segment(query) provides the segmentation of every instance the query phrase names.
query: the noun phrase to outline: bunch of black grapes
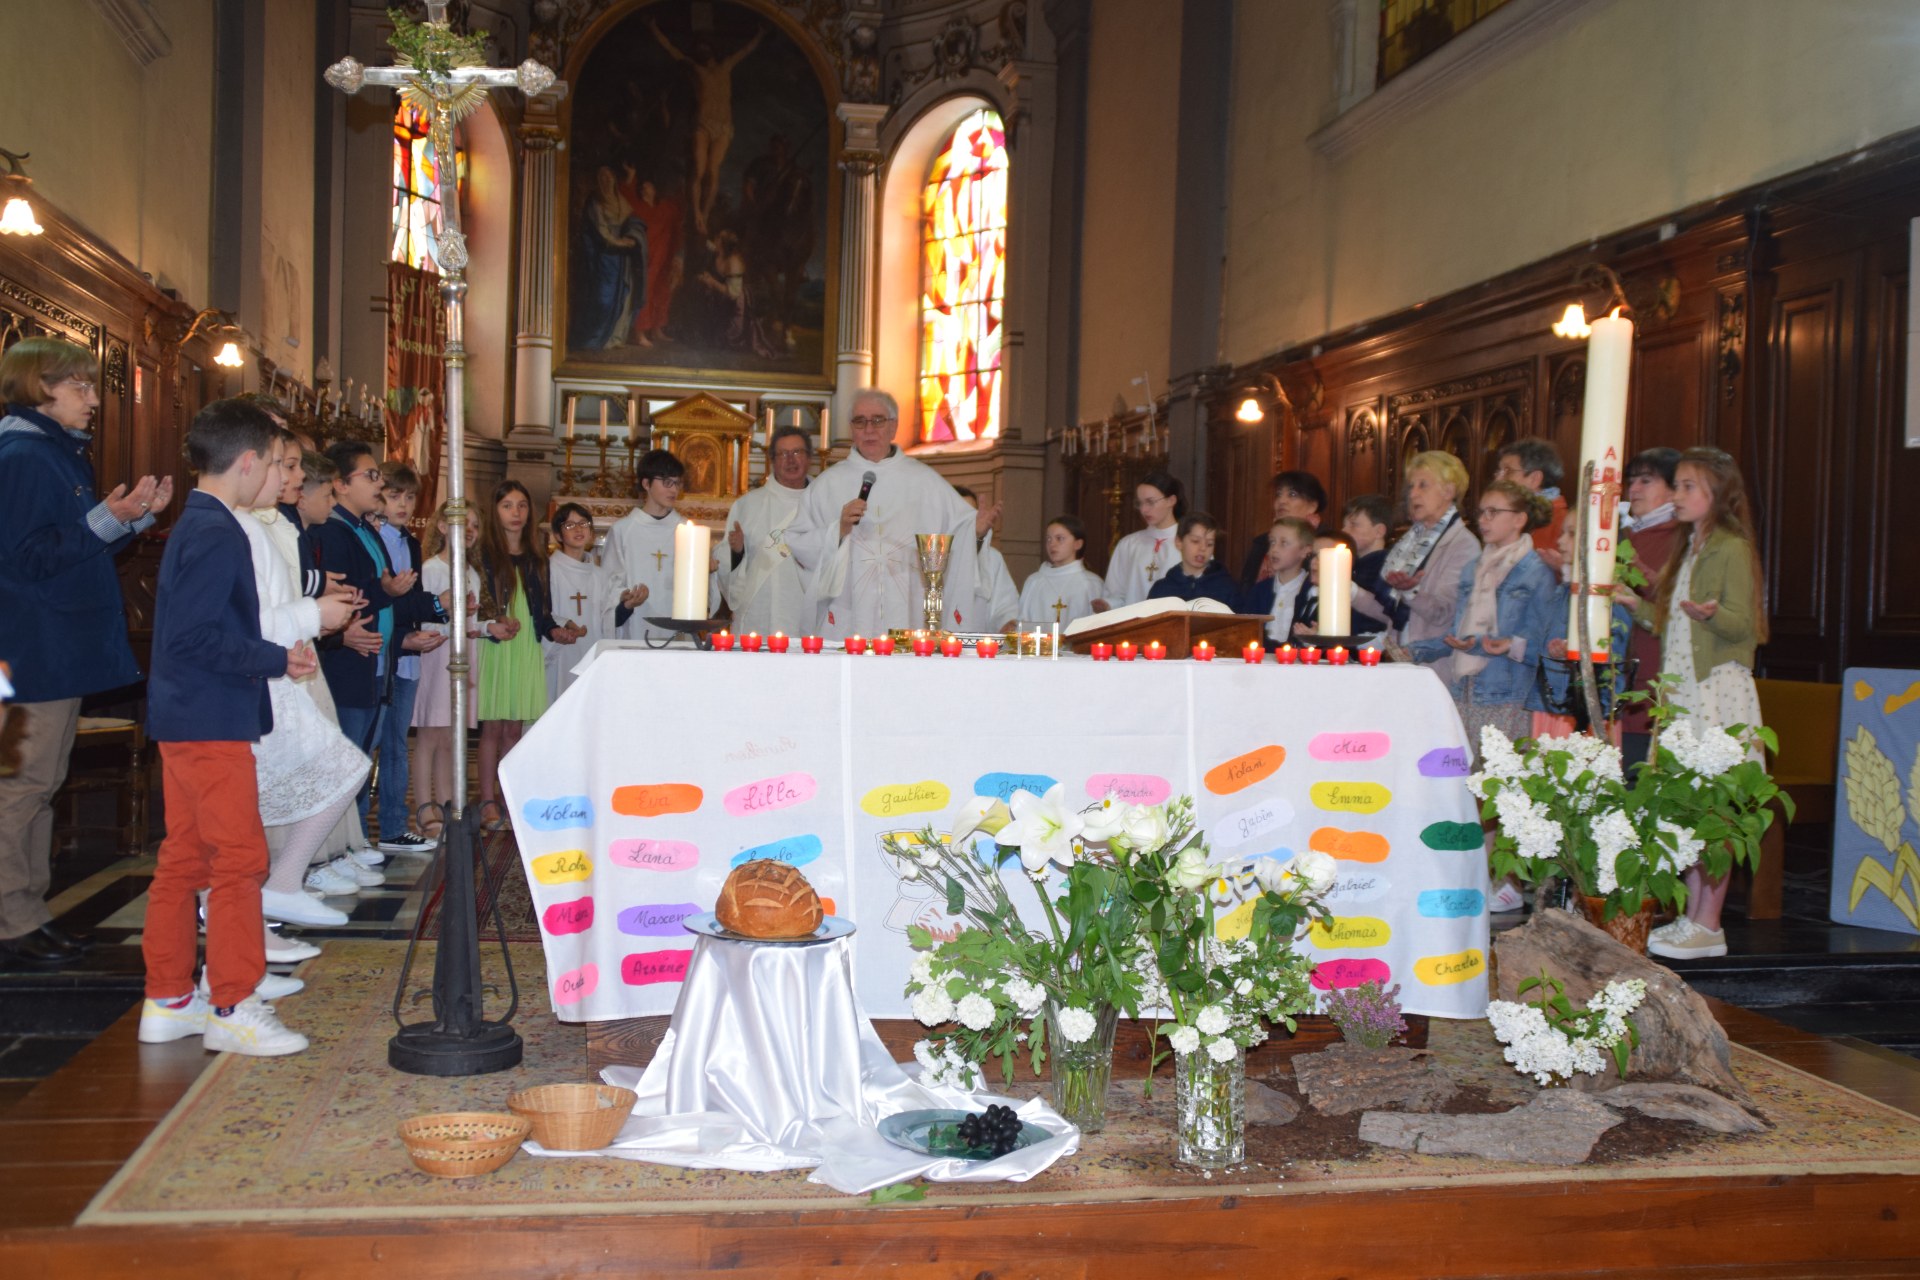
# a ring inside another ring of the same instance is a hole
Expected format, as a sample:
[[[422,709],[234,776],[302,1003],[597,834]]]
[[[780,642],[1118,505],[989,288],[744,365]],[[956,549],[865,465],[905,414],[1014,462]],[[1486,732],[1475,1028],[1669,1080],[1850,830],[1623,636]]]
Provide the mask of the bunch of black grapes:
[[[1011,1108],[997,1104],[988,1106],[984,1113],[966,1116],[958,1125],[959,1139],[972,1148],[989,1150],[996,1158],[1016,1149],[1022,1130],[1022,1123]]]

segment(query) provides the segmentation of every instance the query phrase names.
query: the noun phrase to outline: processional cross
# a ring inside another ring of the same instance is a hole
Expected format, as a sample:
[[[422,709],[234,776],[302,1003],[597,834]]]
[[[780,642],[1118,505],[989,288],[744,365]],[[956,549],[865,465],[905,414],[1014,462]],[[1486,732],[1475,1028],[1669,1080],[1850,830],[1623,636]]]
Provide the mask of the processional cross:
[[[435,239],[441,274],[439,292],[446,311],[445,404],[448,477],[446,510],[451,580],[465,581],[467,507],[464,490],[464,304],[468,255],[457,199],[457,166],[453,164],[455,123],[478,108],[491,88],[516,87],[529,98],[537,97],[555,83],[555,72],[531,58],[511,70],[483,66],[483,36],[455,35],[447,17],[447,0],[427,0],[428,20],[424,25],[401,21],[390,39],[399,65],[369,68],[350,56],[340,59],[323,74],[327,83],[351,95],[368,85],[396,88],[404,99],[428,115],[436,165],[442,228]],[[465,598],[456,591],[452,600],[450,673],[452,724],[465,724],[469,662]],[[453,776],[459,780],[449,808],[457,816],[464,805],[467,747],[465,734],[453,734]]]

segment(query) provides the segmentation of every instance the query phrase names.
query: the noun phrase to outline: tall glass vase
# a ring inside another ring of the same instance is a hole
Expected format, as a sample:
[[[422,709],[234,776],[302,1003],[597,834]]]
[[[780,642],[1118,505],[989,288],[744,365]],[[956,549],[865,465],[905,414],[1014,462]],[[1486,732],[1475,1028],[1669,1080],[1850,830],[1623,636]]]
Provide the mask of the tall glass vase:
[[[1234,1055],[1225,1061],[1216,1061],[1202,1049],[1175,1055],[1177,1151],[1178,1161],[1206,1170],[1223,1169],[1245,1162],[1245,1049],[1237,1047]]]
[[[1081,1042],[1070,1043],[1060,1030],[1059,1007],[1049,1000],[1046,1010],[1051,1074],[1051,1102],[1055,1110],[1085,1133],[1096,1133],[1105,1127],[1106,1097],[1111,1077],[1117,1010],[1104,1004],[1092,1010],[1095,1022],[1093,1033]]]

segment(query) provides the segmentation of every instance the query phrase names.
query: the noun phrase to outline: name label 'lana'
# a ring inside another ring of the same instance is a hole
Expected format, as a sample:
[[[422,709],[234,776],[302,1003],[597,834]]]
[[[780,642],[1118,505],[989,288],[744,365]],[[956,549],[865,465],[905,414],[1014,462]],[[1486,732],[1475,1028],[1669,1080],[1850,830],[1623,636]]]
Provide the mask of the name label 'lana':
[[[610,842],[608,858],[617,865],[634,869],[663,872],[685,870],[696,866],[700,855],[696,845],[683,841],[644,839],[623,839]]]

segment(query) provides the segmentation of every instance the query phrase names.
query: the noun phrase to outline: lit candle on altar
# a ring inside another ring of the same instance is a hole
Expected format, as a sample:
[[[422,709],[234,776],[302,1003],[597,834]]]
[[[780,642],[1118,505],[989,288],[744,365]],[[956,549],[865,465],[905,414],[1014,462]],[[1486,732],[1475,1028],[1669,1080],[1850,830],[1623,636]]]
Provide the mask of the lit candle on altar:
[[[855,655],[865,654],[868,646],[867,642],[862,636],[854,635],[846,638],[843,644],[845,652]]]
[[[1258,665],[1264,661],[1265,649],[1262,641],[1256,640],[1248,643],[1243,650],[1243,656],[1246,663],[1254,665]]]
[[[915,656],[927,657],[933,654],[935,647],[933,639],[923,632],[916,632],[912,642],[912,651]]]
[[[704,619],[709,616],[708,597],[711,531],[702,525],[687,521],[675,527],[673,594],[671,616],[676,619]]]
[[[1115,647],[1114,655],[1120,662],[1133,662],[1138,655],[1137,646],[1131,640],[1123,640]]]
[[[1191,659],[1198,661],[1213,661],[1216,651],[1209,641],[1202,639],[1191,648]]]
[[[789,636],[782,632],[777,632],[768,638],[767,645],[769,652],[781,654],[788,653],[790,646]]]
[[[1304,646],[1298,652],[1298,661],[1303,664],[1310,665],[1317,665],[1321,659],[1321,651],[1311,646]]]
[[[1090,656],[1096,661],[1110,661],[1114,656],[1114,646],[1110,643],[1102,641],[1093,643],[1090,647]],[[1129,652],[1126,659],[1131,660],[1131,653]]]
[[[883,656],[893,655],[895,648],[895,643],[891,636],[876,637],[872,642],[872,650],[875,654]]]
[[[734,646],[734,638],[730,631],[724,629],[714,635],[712,639],[712,645],[714,649],[722,652],[731,651]]]
[[[1144,651],[1145,658],[1150,661],[1160,661],[1166,659],[1166,646],[1160,641],[1156,639],[1148,642]]]
[[[957,637],[949,636],[940,641],[940,651],[943,656],[952,658],[961,656],[964,648],[963,642]]]
[[[741,639],[740,646],[743,651],[751,653],[760,651],[762,644],[762,638],[759,632],[755,631],[749,633]]]
[[[1343,666],[1349,663],[1349,650],[1344,647],[1336,647],[1327,652],[1327,662],[1334,666]]]
[[[568,396],[566,405],[565,426],[565,435],[568,440],[574,438],[577,413],[577,396]]]
[[[1377,667],[1381,662],[1381,650],[1372,646],[1358,650],[1358,658],[1360,665],[1367,667]]]
[[[775,409],[769,404],[765,409],[764,416],[764,437],[762,443],[770,446],[775,424]]]
[[[989,659],[996,657],[999,650],[999,644],[998,640],[984,639],[976,642],[976,653],[980,658]]]
[[[823,636],[804,636],[801,640],[802,651],[807,654],[819,654],[823,652],[824,644]]]
[[[1317,552],[1318,590],[1318,634],[1325,636],[1346,636],[1351,635],[1352,551],[1344,545],[1336,545]]]
[[[1276,662],[1281,665],[1293,665],[1297,659],[1297,654],[1294,647],[1289,643],[1280,647],[1275,653]]]
[[[1580,610],[1584,603],[1593,661],[1604,662],[1610,658],[1611,594],[1586,590],[1612,587],[1614,576],[1621,488],[1624,481],[1624,453],[1627,401],[1634,326],[1616,311],[1612,315],[1592,322],[1588,348],[1579,468],[1574,474],[1571,502],[1586,502],[1588,526],[1585,573],[1580,563],[1582,548],[1576,544],[1569,574],[1568,658],[1580,658]],[[1568,510],[1568,521],[1578,521],[1578,510]],[[1594,466],[1590,484],[1586,475],[1588,463]]]

